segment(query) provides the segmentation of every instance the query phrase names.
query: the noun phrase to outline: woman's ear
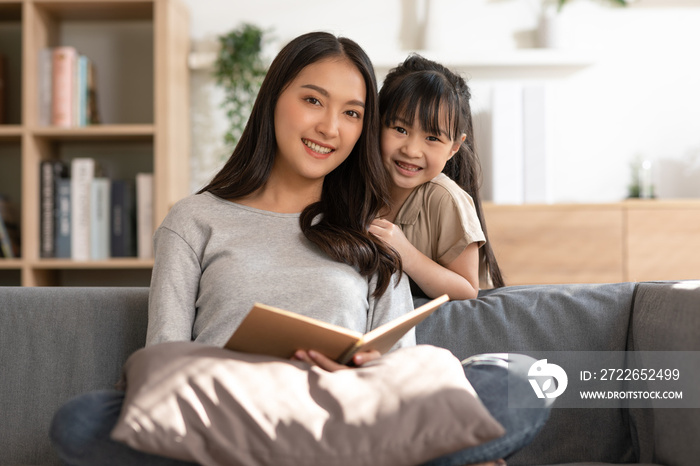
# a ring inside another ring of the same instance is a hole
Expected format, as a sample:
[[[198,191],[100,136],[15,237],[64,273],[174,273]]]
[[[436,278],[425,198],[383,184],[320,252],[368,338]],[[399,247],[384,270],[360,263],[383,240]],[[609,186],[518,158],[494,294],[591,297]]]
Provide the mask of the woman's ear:
[[[456,153],[459,149],[461,145],[466,139],[466,134],[462,133],[460,138],[454,141],[454,143],[451,149],[451,153],[449,158],[452,158]]]

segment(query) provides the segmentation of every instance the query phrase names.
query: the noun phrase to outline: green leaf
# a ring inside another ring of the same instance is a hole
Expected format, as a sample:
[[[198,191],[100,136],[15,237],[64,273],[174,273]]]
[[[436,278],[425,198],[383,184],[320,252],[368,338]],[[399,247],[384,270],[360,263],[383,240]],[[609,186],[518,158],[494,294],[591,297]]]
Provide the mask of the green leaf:
[[[222,105],[226,110],[226,114],[229,121],[229,128],[224,138],[227,144],[236,144],[244,128],[263,79],[267,70],[262,61],[261,54],[264,31],[256,26],[249,24],[244,24],[226,34],[218,37],[220,48],[214,66],[213,76],[217,84],[224,90],[224,101]]]

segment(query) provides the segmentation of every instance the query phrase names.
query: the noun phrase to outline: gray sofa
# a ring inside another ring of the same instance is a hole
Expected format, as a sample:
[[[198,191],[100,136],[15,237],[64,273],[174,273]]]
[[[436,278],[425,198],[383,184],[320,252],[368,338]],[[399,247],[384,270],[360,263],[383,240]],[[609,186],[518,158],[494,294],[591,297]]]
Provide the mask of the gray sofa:
[[[0,465],[32,465],[59,464],[46,435],[53,412],[70,397],[93,389],[113,387],[125,359],[145,342],[148,288],[31,288],[7,287],[0,290]],[[432,343],[449,349],[459,358],[483,352],[582,351],[700,351],[700,282],[663,282],[508,287],[482,293],[476,300],[447,303],[417,328],[418,343]],[[626,463],[689,466],[700,464],[700,409],[555,408],[547,425],[533,443],[510,458],[507,464]]]

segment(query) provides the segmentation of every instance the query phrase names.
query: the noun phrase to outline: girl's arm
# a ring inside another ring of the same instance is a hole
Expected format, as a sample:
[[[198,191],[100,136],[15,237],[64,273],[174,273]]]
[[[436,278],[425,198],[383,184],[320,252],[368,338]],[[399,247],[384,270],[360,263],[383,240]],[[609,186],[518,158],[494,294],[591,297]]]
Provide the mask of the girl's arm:
[[[370,227],[369,231],[383,240],[399,252],[402,260],[404,270],[429,298],[435,298],[445,293],[453,300],[471,299],[477,296],[479,289],[479,258],[478,243],[470,243],[461,254],[449,264],[443,265],[439,264],[423,254],[410,243],[398,226],[384,219],[376,219]]]

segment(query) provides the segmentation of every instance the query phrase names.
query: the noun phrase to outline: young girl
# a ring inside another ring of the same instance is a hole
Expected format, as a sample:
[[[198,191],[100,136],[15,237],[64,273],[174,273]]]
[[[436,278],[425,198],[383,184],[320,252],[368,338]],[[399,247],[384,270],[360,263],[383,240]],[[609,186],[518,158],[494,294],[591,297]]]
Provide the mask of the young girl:
[[[412,55],[388,74],[379,93],[379,103],[382,122],[381,145],[383,163],[389,175],[392,200],[390,210],[371,225],[370,232],[383,239],[400,253],[404,270],[420,290],[430,298],[447,293],[451,299],[467,299],[476,297],[480,287],[499,287],[504,285],[499,268],[487,239],[479,195],[479,163],[474,149],[469,88],[463,79],[443,66],[417,55]]]
[[[381,241],[368,233],[369,225],[388,198],[379,153],[379,121],[374,70],[364,51],[353,41],[324,33],[311,33],[296,38],[285,47],[271,64],[244,132],[230,159],[207,187],[175,204],[154,236],[155,260],[150,291],[147,345],[168,341],[196,341],[221,347],[257,300],[364,333],[413,309],[408,280],[400,274],[400,258]],[[81,395],[62,407],[54,418],[50,435],[62,460],[69,465],[175,464],[179,462],[139,452],[108,438],[123,405],[124,392],[109,390]],[[361,353],[352,360],[357,366],[378,355],[374,353]],[[410,331],[396,346],[415,345],[415,334]],[[300,352],[298,358],[315,363],[315,352]]]

